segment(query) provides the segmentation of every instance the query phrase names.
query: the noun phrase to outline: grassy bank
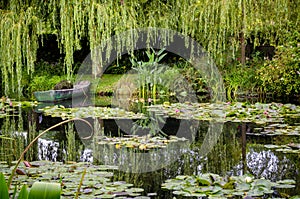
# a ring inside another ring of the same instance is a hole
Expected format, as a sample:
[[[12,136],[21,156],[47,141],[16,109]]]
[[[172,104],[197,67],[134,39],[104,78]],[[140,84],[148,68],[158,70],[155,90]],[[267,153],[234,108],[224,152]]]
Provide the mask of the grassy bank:
[[[107,95],[112,95],[113,92],[117,83],[121,78],[124,75],[120,74],[103,74],[99,81],[98,82],[97,86],[95,91],[97,95],[102,95],[100,96]]]

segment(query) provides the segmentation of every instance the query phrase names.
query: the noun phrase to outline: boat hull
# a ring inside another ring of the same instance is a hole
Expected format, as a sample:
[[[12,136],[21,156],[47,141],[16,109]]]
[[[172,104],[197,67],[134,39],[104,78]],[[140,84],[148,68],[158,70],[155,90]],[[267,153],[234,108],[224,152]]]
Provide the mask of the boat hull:
[[[82,96],[87,96],[90,86],[90,82],[86,81],[82,81],[75,85],[74,84],[74,88],[70,89],[55,90],[41,91],[37,91],[33,93],[37,101],[44,102],[54,102],[66,100]]]

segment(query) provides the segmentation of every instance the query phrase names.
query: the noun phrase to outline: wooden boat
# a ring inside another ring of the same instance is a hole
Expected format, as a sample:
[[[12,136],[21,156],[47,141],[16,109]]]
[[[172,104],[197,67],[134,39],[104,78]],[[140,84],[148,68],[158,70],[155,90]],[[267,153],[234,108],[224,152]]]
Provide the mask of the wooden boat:
[[[88,81],[81,81],[77,83],[76,83],[73,88],[69,89],[53,90],[41,91],[37,91],[33,93],[38,102],[55,102],[70,99],[82,96],[87,96],[89,91],[90,86],[90,82]]]

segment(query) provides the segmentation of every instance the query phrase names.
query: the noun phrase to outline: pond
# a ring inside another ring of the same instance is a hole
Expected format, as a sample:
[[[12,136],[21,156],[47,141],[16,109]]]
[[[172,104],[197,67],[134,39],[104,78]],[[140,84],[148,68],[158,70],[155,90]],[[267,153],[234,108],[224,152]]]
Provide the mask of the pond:
[[[87,103],[82,107],[69,108],[69,104],[35,104],[31,102],[24,103],[14,102],[14,107],[6,106],[0,119],[1,129],[1,171],[8,176],[9,170],[8,164],[12,165],[29,141],[46,129],[62,121],[72,118],[81,117],[90,123],[92,127],[81,121],[76,121],[57,127],[46,133],[26,155],[26,159],[33,164],[39,164],[39,168],[29,169],[23,166],[19,167],[25,171],[26,177],[18,175],[14,181],[32,183],[29,179],[59,181],[57,176],[62,175],[65,183],[62,194],[64,198],[74,198],[74,187],[79,184],[80,174],[85,166],[89,169],[82,184],[80,198],[144,198],[200,198],[244,198],[247,194],[253,198],[290,198],[300,194],[300,106],[292,104],[268,103],[199,103],[195,104],[183,103],[152,105],[145,107],[150,112],[136,113],[117,108],[101,107],[94,107]]]

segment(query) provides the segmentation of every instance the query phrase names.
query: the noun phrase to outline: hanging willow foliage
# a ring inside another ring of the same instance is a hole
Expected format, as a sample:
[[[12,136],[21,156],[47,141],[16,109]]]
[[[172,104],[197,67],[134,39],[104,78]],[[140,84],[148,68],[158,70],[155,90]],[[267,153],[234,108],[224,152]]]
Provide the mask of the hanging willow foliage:
[[[2,75],[2,82],[4,85],[4,90],[6,95],[13,94],[16,96],[21,96],[22,92],[22,73],[27,72],[29,75],[34,69],[34,63],[36,59],[37,50],[38,46],[38,34],[41,30],[41,19],[35,16],[35,11],[31,6],[25,10],[18,13],[4,10],[0,10],[0,15],[1,19],[0,24],[0,55],[1,59],[0,64]]]
[[[235,58],[239,48],[241,33],[247,39],[251,39],[256,46],[265,41],[271,44],[284,42],[284,34],[291,28],[299,28],[299,4],[291,0],[175,0],[171,1],[161,0],[122,0],[118,1],[98,0],[35,0],[29,1],[13,0],[9,2],[0,4],[0,58],[2,80],[5,95],[22,96],[22,76],[24,72],[30,74],[34,71],[38,42],[44,34],[55,34],[59,43],[59,47],[64,57],[65,73],[69,79],[73,75],[74,52],[80,49],[82,40],[87,38],[91,51],[97,47],[109,38],[116,34],[117,46],[112,46],[111,42],[104,46],[100,47],[100,51],[92,51],[92,60],[102,60],[101,49],[106,51],[105,56],[109,59],[112,49],[117,49],[119,54],[125,49],[132,51],[134,47],[135,33],[127,34],[126,42],[122,42],[124,38],[119,38],[117,35],[127,30],[150,27],[164,28],[174,30],[191,37],[201,44],[213,57],[218,65],[227,61],[228,57]],[[167,44],[173,40],[167,33],[160,36],[162,41]],[[98,74],[99,66],[93,66],[93,74]],[[148,34],[149,38],[154,36]],[[104,64],[100,62],[100,66]]]

